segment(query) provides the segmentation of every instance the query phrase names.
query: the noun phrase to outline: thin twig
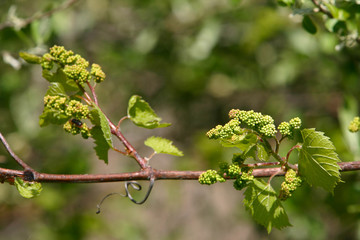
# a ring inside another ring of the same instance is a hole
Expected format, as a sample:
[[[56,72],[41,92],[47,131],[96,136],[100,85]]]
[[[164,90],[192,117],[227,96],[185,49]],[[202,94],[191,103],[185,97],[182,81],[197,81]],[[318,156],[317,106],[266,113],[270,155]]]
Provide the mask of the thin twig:
[[[18,157],[12,150],[6,140],[0,132],[0,139],[3,144],[5,147],[7,151],[16,162],[26,170],[33,170],[33,169]]]
[[[98,102],[94,87],[89,83],[91,82],[87,82],[87,84],[93,96],[95,104],[98,106]]]
[[[52,15],[56,12],[63,10],[70,7],[72,5],[78,1],[79,0],[70,0],[66,2],[65,2],[61,5],[58,7],[48,11],[40,14],[38,13],[37,13],[30,17],[26,19],[23,19],[23,20],[20,26],[17,27],[22,28],[36,20],[51,16]],[[14,27],[15,26],[14,22],[10,21],[3,22],[5,23],[0,24],[0,30],[10,27]]]
[[[313,4],[319,9],[319,11],[325,14],[330,18],[334,18],[332,14],[319,2],[316,0],[312,0]]]

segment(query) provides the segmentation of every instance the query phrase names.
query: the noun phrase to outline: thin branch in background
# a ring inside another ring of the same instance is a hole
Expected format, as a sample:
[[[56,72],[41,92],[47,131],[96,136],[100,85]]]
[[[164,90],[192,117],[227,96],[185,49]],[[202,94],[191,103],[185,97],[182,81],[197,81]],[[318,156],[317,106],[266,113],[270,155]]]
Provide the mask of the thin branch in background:
[[[7,151],[16,162],[26,170],[34,170],[28,165],[13,152],[6,140],[0,132],[0,139],[3,144],[5,147]]]
[[[0,25],[0,31],[6,28],[13,27],[19,30],[20,29],[26,26],[36,20],[51,16],[52,15],[57,12],[68,8],[77,2],[79,0],[68,0],[58,7],[43,13],[36,13],[32,16],[26,19],[20,19],[15,16],[11,16],[10,18],[14,18],[16,19],[11,19],[1,24]],[[16,10],[13,10],[13,14],[15,14],[14,11]]]
[[[330,18],[334,18],[332,14],[317,0],[312,0],[313,4],[319,9],[317,10],[325,14]]]

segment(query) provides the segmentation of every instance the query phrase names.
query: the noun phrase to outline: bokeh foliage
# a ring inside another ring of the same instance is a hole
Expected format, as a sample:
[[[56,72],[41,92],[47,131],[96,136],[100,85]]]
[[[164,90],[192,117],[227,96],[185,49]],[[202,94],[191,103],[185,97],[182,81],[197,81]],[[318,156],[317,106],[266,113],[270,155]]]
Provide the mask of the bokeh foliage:
[[[232,152],[223,150],[214,142],[207,140],[204,134],[213,126],[227,121],[226,113],[233,108],[260,111],[274,117],[277,123],[300,115],[306,127],[314,127],[330,136],[342,160],[349,161],[359,159],[359,142],[357,136],[343,131],[353,116],[357,115],[359,96],[359,46],[336,47],[341,43],[338,36],[317,24],[317,34],[310,34],[302,28],[302,17],[293,13],[290,8],[279,6],[276,1],[160,0],[133,0],[113,1],[82,0],[69,8],[55,13],[50,17],[35,21],[21,29],[7,28],[0,31],[0,50],[2,57],[0,64],[0,130],[6,137],[16,153],[37,170],[52,173],[94,173],[128,171],[135,170],[137,166],[129,159],[110,153],[108,166],[97,160],[92,150],[92,143],[66,134],[55,127],[40,128],[38,123],[42,108],[42,97],[48,88],[39,68],[26,65],[17,66],[18,51],[26,51],[41,54],[54,44],[62,45],[79,53],[92,62],[100,63],[108,79],[97,90],[100,103],[114,122],[125,115],[128,99],[135,94],[143,96],[166,122],[171,122],[173,127],[157,130],[164,136],[175,140],[177,146],[184,150],[185,158],[158,157],[152,161],[154,167],[166,169],[204,170],[215,166],[219,159],[230,161]],[[11,186],[0,185],[0,235],[12,239],[195,239],[232,239],[240,234],[246,239],[266,238],[266,232],[251,221],[241,206],[242,194],[231,191],[231,183],[207,188],[195,182],[158,182],[150,199],[144,206],[134,206],[128,200],[112,197],[104,203],[102,214],[95,215],[97,203],[109,192],[122,191],[122,184],[45,184],[41,196],[33,200],[23,200]],[[311,189],[305,186],[285,203],[294,227],[272,232],[269,239],[359,239],[360,187],[358,173],[347,173],[342,175],[346,183],[337,186],[334,197],[319,189]],[[63,3],[63,1],[6,1],[0,1],[0,24],[15,8],[17,17],[27,18],[38,12],[45,12]],[[152,152],[141,143],[152,133],[134,128],[124,122],[125,134],[145,156]],[[1,148],[1,167],[17,168],[15,164]]]

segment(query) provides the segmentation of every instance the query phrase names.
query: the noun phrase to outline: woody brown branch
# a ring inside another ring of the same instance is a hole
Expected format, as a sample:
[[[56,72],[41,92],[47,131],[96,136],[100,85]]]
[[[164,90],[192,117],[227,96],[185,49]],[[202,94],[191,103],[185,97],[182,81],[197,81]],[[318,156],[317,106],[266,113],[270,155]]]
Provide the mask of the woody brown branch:
[[[152,173],[156,180],[197,180],[201,174],[206,171],[174,171],[150,169],[146,169],[141,171],[134,172],[107,174],[52,174],[33,172],[34,181],[39,182],[68,183],[90,183],[113,182],[127,181],[144,180],[149,180],[152,171]],[[286,173],[278,167],[272,167],[268,168],[254,169],[253,172],[254,177],[269,177],[278,172],[277,176],[282,176]],[[24,177],[25,171],[15,170],[0,168],[0,179],[3,181],[17,177]],[[352,162],[342,162],[338,163],[341,172],[360,170],[360,161],[356,161]]]

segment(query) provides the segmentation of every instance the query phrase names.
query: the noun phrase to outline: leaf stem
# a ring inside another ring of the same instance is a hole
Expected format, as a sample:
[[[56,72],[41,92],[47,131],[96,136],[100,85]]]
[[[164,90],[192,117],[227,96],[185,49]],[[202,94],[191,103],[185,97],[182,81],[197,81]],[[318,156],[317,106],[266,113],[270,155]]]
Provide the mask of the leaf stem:
[[[118,123],[116,127],[117,129],[121,129],[120,128],[121,123],[126,119],[130,119],[129,118],[128,116],[125,116],[121,118]]]
[[[87,84],[91,92],[94,99],[95,104],[98,106],[98,102],[94,87],[91,85],[89,81],[88,80]]]

